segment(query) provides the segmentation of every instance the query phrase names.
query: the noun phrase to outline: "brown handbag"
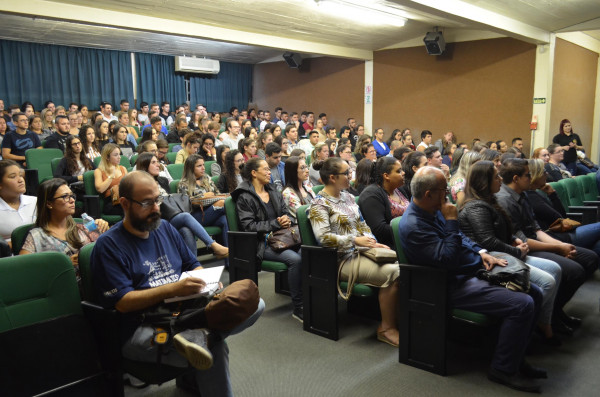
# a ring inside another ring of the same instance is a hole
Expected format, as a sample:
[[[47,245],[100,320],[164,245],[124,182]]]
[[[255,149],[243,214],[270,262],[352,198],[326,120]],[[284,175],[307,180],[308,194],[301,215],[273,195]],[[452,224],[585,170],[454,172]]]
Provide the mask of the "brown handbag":
[[[272,249],[277,252],[281,252],[287,249],[292,249],[294,250],[301,246],[301,239],[298,227],[297,225],[287,228],[281,229],[277,231],[269,233],[267,236],[267,242]]]
[[[209,329],[221,331],[228,331],[239,325],[253,314],[257,310],[260,298],[258,287],[252,280],[244,279],[231,284],[215,295],[205,308],[205,313]]]
[[[567,218],[558,218],[549,226],[548,230],[557,233],[568,232],[573,230],[579,226],[581,226],[580,222]]]

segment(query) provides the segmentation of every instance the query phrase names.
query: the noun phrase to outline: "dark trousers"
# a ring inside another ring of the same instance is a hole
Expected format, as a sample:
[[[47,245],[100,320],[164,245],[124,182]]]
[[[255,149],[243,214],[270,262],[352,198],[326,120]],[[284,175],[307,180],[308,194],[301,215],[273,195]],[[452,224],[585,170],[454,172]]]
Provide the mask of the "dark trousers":
[[[302,286],[302,276],[301,267],[302,263],[301,256],[301,250],[295,251],[288,249],[278,253],[272,250],[270,246],[267,245],[264,253],[263,259],[266,260],[277,261],[282,262],[288,266],[288,278],[290,293],[294,307],[297,308],[302,307],[303,303]]]
[[[565,304],[571,299],[578,289],[585,281],[598,267],[598,263],[599,259],[597,254],[593,251],[582,247],[576,247],[577,251],[577,255],[573,260],[554,253],[546,252],[530,252],[529,255],[554,261],[559,264],[562,270],[562,278],[560,282],[560,286],[556,296],[554,307],[554,312],[557,313],[562,310]]]
[[[467,310],[500,318],[502,322],[497,344],[491,366],[495,369],[510,374],[516,373],[523,358],[542,305],[542,293],[538,286],[532,284],[528,294],[511,291],[503,287],[490,285],[488,282],[472,277],[457,286],[451,293],[453,307]]]

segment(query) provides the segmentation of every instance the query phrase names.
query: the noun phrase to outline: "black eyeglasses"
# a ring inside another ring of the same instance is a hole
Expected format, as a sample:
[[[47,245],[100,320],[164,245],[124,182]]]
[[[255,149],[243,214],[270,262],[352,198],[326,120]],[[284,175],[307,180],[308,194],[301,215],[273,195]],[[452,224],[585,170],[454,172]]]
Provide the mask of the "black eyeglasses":
[[[346,170],[345,172],[337,173],[332,174],[334,175],[343,175],[348,177],[350,174],[350,169]]]
[[[56,197],[53,198],[52,201],[59,199],[61,199],[65,202],[69,202],[71,200],[76,200],[76,195],[72,193],[68,194],[66,194]]]
[[[150,208],[156,204],[156,205],[160,206],[163,202],[163,200],[164,200],[162,196],[158,196],[157,198],[153,199],[148,199],[141,201],[141,202],[129,197],[127,197],[127,199],[135,203],[139,204],[142,208],[142,209],[146,209]]]

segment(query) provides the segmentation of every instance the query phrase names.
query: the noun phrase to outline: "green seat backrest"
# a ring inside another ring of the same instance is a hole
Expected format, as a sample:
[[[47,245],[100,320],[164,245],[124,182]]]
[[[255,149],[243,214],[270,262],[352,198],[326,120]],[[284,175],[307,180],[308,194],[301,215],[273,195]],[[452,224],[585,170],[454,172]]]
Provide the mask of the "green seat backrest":
[[[178,145],[181,145],[181,143],[169,143],[168,146],[168,151],[171,152],[172,152],[174,147]]]
[[[176,160],[177,153],[173,152],[170,152],[166,154],[166,156],[170,163],[174,164]]]
[[[230,231],[239,231],[239,227],[238,223],[236,207],[235,203],[231,197],[227,197],[225,200],[225,208],[228,225]]]
[[[184,164],[170,164],[166,166],[168,170],[173,179],[181,179],[182,177]]]
[[[311,155],[307,155],[305,161],[307,165],[310,165],[311,163]]]
[[[95,185],[94,171],[86,171],[84,174],[84,184],[85,194],[88,195],[99,195],[98,191],[96,190]]]
[[[91,255],[92,251],[95,245],[95,242],[89,244],[85,246],[80,249],[79,256],[78,260],[81,279],[81,295],[83,300],[94,301],[93,291],[93,287],[91,275],[91,267],[90,269]]]
[[[47,179],[53,178],[51,163],[52,159],[64,157],[63,152],[59,149],[52,148],[48,149],[28,149],[25,153],[26,163],[28,169],[38,169],[38,180],[40,183]]]
[[[51,165],[52,175],[55,176],[56,169],[58,168],[58,165],[62,159],[63,158],[55,158],[51,160]]]
[[[135,154],[131,157],[130,161],[130,165],[131,167],[135,166],[136,161],[139,156],[139,154]]]
[[[562,184],[565,188],[567,193],[570,206],[584,206],[583,199],[583,193],[580,189],[579,185],[575,179],[571,178],[567,178],[559,181],[559,184]]]
[[[37,323],[61,316],[72,314],[82,314],[78,287],[72,262],[65,254],[56,252],[43,252],[29,255],[10,257],[0,259],[0,303],[0,332]]]
[[[142,137],[143,136],[139,136],[136,140],[136,141],[138,145],[141,143]],[[139,128],[135,127],[133,127],[137,129],[138,135],[139,133]]]
[[[308,218],[308,212],[311,205],[302,205],[297,209],[296,214],[298,222],[299,231],[301,236],[302,244],[312,246],[318,246],[310,221]]]
[[[212,174],[211,165],[217,161],[205,161],[205,172],[208,176],[212,177]]]
[[[216,176],[212,176],[211,179],[213,182],[214,183],[216,184],[220,177],[220,175]]]
[[[170,182],[170,193],[177,193],[178,191],[178,187],[180,180],[181,179],[174,179],[174,180]]]
[[[124,166],[125,168],[129,170],[132,166],[129,158],[125,156],[122,155],[120,159],[120,165]]]
[[[316,185],[312,187],[313,192],[317,195],[321,192],[322,189],[323,191],[324,185]]]
[[[20,251],[29,232],[36,225],[32,224],[26,224],[18,227],[13,230],[11,234],[11,239],[12,249],[13,255],[19,255]]]
[[[556,192],[562,204],[565,209],[568,209],[569,205],[569,200],[567,192],[565,186],[563,185],[559,182],[550,182],[549,185],[553,187],[553,188]]]
[[[399,228],[399,224],[402,217],[397,217],[391,220],[391,227],[393,232],[395,247],[396,253],[397,251],[397,256],[399,263],[407,264],[408,262],[404,253],[400,239]]]
[[[598,190],[596,182],[596,174],[594,173],[585,175],[579,176],[575,179],[578,183],[582,192],[583,192],[583,197],[585,201],[598,201]]]
[[[93,161],[94,162],[94,166],[97,168],[100,163],[101,159],[101,156],[97,156],[99,157],[95,157]]]

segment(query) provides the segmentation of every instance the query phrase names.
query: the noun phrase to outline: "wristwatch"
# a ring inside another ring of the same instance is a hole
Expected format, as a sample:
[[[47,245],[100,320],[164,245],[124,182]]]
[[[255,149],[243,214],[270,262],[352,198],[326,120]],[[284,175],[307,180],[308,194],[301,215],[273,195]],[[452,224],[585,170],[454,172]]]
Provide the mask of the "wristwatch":
[[[488,253],[488,250],[484,249],[482,249],[478,251],[478,254],[483,255],[481,254]]]

